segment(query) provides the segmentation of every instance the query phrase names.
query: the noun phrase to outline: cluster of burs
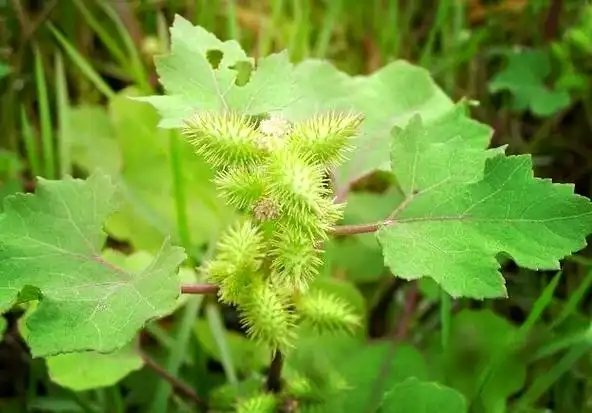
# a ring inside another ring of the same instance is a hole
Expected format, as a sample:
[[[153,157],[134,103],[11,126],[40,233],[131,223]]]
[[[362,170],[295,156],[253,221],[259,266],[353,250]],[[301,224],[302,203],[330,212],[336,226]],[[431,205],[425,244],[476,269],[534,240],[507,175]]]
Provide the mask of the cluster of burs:
[[[230,111],[216,112],[203,111],[186,120],[182,132],[196,148],[198,153],[216,170],[215,184],[227,202],[241,212],[241,219],[220,237],[214,258],[203,267],[209,278],[219,286],[219,299],[223,302],[236,305],[249,335],[266,343],[274,350],[288,350],[295,338],[297,327],[305,323],[320,331],[351,329],[359,322],[346,303],[336,297],[309,287],[322,265],[322,246],[330,230],[342,216],[344,204],[335,204],[328,181],[328,171],[343,162],[362,119],[358,114],[330,112],[292,123],[276,115],[260,119]]]

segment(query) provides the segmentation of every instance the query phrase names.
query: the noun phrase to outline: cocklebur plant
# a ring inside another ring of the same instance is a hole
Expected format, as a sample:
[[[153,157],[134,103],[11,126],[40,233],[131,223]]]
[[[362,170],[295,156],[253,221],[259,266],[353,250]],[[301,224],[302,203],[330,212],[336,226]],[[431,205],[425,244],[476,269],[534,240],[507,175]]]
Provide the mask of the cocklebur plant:
[[[296,335],[296,327],[303,322],[320,332],[350,330],[360,323],[346,302],[326,294],[307,290],[322,264],[322,246],[332,228],[341,217],[344,204],[334,203],[328,175],[347,155],[362,119],[359,114],[333,111],[316,115],[298,122],[291,122],[275,114],[257,118],[230,111],[199,111],[185,120],[182,132],[197,151],[216,171],[215,183],[228,203],[243,212],[243,218],[224,233],[218,243],[216,256],[205,266],[205,272],[212,282],[219,286],[218,295],[221,301],[238,307],[248,335],[268,344],[274,350],[288,351]]]
[[[118,368],[108,379],[111,384],[144,363],[131,343],[148,321],[166,316],[178,309],[180,294],[217,293],[219,300],[238,307],[250,337],[265,343],[275,352],[263,387],[258,364],[254,389],[245,397],[229,379],[235,411],[272,411],[279,403],[317,401],[333,405],[321,412],[364,411],[371,391],[404,411],[413,411],[412,401],[436,399],[445,386],[431,382],[424,375],[380,389],[367,374],[358,374],[356,363],[378,371],[375,354],[362,339],[338,353],[334,346],[352,336],[340,335],[332,342],[301,347],[300,333],[350,331],[367,319],[350,308],[357,299],[333,296],[316,285],[328,236],[376,233],[375,246],[392,275],[409,281],[430,277],[448,296],[478,299],[508,297],[498,255],[510,256],[521,267],[537,270],[560,268],[559,260],[583,248],[592,229],[592,205],[588,199],[574,193],[574,186],[534,177],[530,155],[508,156],[503,148],[489,148],[492,129],[468,117],[464,103],[454,103],[436,86],[426,70],[396,60],[369,76],[348,77],[326,61],[306,61],[293,66],[284,52],[263,57],[254,64],[235,41],[223,41],[178,16],[171,29],[171,51],[155,60],[164,95],[135,99],[150,103],[160,115],[159,127],[181,130],[198,154],[183,153],[210,163],[219,193],[241,216],[218,238],[213,256],[202,268],[212,285],[181,279],[179,268],[192,272],[183,262],[205,239],[184,241],[184,248],[173,246],[163,233],[161,248],[148,255],[142,266],[106,255],[104,223],[121,207],[114,176],[96,171],[84,179],[38,180],[36,194],[18,194],[6,199],[0,221],[0,313],[30,301],[24,337],[34,357],[45,357],[55,382],[67,383],[56,379],[62,366],[83,364],[97,370],[108,364]],[[378,169],[391,176],[391,189],[375,197],[385,197],[389,208],[370,218],[348,217],[343,201],[355,182]],[[253,64],[248,79],[237,82],[239,63]],[[459,389],[443,389],[459,405],[466,404]],[[198,215],[178,197],[179,228],[185,211]],[[353,356],[370,352],[374,363],[350,362]],[[210,50],[222,52],[222,60],[214,65],[207,59]],[[362,314],[367,303],[350,280],[349,285],[358,299]],[[171,167],[194,172],[190,162]],[[266,394],[265,389],[282,392],[281,396]],[[127,129],[119,138],[124,139],[135,131]],[[86,381],[86,389],[100,386]],[[137,126],[145,126],[143,113]],[[121,106],[111,112],[119,116]]]

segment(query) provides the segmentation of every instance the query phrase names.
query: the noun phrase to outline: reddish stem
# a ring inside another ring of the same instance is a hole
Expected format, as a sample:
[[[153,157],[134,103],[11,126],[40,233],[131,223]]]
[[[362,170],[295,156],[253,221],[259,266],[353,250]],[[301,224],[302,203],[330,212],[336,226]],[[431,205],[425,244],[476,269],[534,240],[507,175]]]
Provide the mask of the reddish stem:
[[[331,229],[330,233],[337,236],[370,233],[378,231],[382,227],[390,224],[394,221],[388,220],[383,221],[367,224],[355,225],[351,225],[337,226]]]
[[[218,290],[218,286],[213,284],[185,284],[181,286],[181,293],[186,294],[215,294]]]

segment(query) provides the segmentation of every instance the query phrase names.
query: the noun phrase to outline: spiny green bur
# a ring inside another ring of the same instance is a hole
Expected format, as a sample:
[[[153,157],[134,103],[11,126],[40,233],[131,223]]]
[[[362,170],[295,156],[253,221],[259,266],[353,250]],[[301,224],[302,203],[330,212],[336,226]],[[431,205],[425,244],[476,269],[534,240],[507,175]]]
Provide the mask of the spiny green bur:
[[[215,182],[228,203],[245,213],[244,217],[220,237],[215,257],[205,266],[206,273],[219,287],[219,299],[240,309],[243,321],[249,335],[270,345],[273,350],[287,350],[293,342],[298,324],[307,323],[319,332],[349,330],[360,322],[347,305],[336,297],[307,289],[322,264],[321,247],[329,231],[342,215],[343,204],[334,204],[327,176],[330,168],[337,166],[344,158],[362,120],[361,116],[353,113],[328,112],[294,123],[273,115],[258,121],[249,116],[230,111],[198,111],[186,120],[182,131],[198,152],[217,172]]]

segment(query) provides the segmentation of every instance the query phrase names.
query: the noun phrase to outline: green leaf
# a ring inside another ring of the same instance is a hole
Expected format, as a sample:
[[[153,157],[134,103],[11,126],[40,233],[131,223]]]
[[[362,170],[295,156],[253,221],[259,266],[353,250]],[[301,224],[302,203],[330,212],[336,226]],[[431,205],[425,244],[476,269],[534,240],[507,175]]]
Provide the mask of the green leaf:
[[[396,126],[404,126],[413,116],[420,115],[426,123],[437,121],[455,107],[452,101],[436,84],[427,70],[401,60],[390,63],[366,78],[356,78],[357,84],[354,108],[364,114],[366,119],[362,126],[362,132],[355,142],[356,148],[347,161],[338,170],[336,176],[336,185],[340,189],[378,169],[387,171],[391,169],[389,164],[390,130]]]
[[[143,360],[131,344],[111,353],[100,353],[92,351],[63,354],[46,358],[49,377],[54,382],[63,387],[69,388],[75,391],[82,391],[114,385],[133,371],[139,370],[143,365]]]
[[[217,110],[230,109],[254,115],[279,110],[292,100],[296,84],[292,76],[292,67],[286,51],[260,59],[245,85],[240,86],[236,85],[240,63],[252,65],[252,59],[248,58],[238,43],[233,40],[222,42],[203,28],[194,26],[187,20],[177,14],[170,31],[171,39],[171,53],[154,59],[158,74],[168,96],[156,96],[137,98],[139,100],[151,103],[159,112],[162,118],[158,126],[166,128],[175,128],[183,125],[183,120],[198,110]],[[217,51],[222,53],[222,58],[216,67],[208,59],[208,52]]]
[[[351,281],[358,283],[366,283],[376,281],[385,273],[382,251],[373,234],[365,234],[355,237],[349,237],[342,240],[331,240],[326,242],[324,256],[325,271],[331,271],[326,274],[332,277],[335,271],[339,275],[343,271],[346,278]],[[370,244],[372,241],[374,245]]]
[[[115,136],[115,131],[107,113],[101,106],[82,105],[77,107],[69,109],[67,114],[69,125],[64,131],[67,140],[70,144],[70,155],[77,165],[91,171],[99,169],[114,176],[122,169],[122,154]]]
[[[155,255],[145,251],[136,251],[128,255],[116,250],[108,248],[102,251],[102,255],[103,259],[117,267],[124,269],[128,271],[137,272],[145,271],[154,261]],[[177,274],[179,283],[184,283],[189,284],[199,282],[196,272],[193,269],[186,266],[181,266],[179,269]],[[180,294],[177,299],[177,304],[176,308],[180,307],[190,299],[191,295],[185,294]]]
[[[427,125],[420,116],[414,116],[404,129],[395,128],[392,133],[391,156],[392,168],[402,192],[407,196],[401,203],[409,202],[409,195],[415,191],[426,192],[443,185],[469,183],[478,181],[482,178],[486,159],[504,152],[505,147],[487,150],[492,133],[491,128],[465,117],[463,106],[458,106],[437,121]]]
[[[453,316],[449,341],[446,351],[442,352],[440,333],[435,333],[430,340],[430,364],[436,367],[433,371],[438,371],[447,385],[451,386],[463,393],[470,400],[477,400],[484,413],[491,413],[498,412],[501,407],[507,405],[506,399],[522,389],[525,383],[528,359],[520,348],[508,350],[500,361],[492,371],[486,386],[478,396],[479,377],[485,371],[497,354],[500,347],[507,347],[507,340],[517,332],[517,327],[511,324],[506,320],[489,310],[464,310]]]
[[[356,103],[354,98],[359,89],[353,77],[339,70],[326,60],[314,59],[307,59],[295,65],[293,75],[297,87],[293,97],[281,111],[281,114],[289,119],[296,121],[310,117],[320,112],[336,110],[350,110],[355,108]]]
[[[341,412],[345,411],[360,412],[369,411],[370,405],[374,406],[382,400],[385,393],[395,385],[411,377],[416,377],[423,380],[428,379],[428,367],[422,355],[415,349],[408,345],[398,344],[396,348],[389,342],[369,344],[359,348],[355,351],[351,352],[338,361],[339,372],[349,385],[349,389],[340,394],[338,398],[330,402],[327,412]]]
[[[515,50],[507,53],[508,62],[506,68],[493,77],[489,84],[490,91],[494,93],[503,90],[509,90],[513,96],[513,109],[522,111],[528,109],[537,116],[549,116],[568,106],[571,102],[569,93],[562,89],[552,89],[546,85],[546,80],[551,72],[551,62],[549,54],[546,50]]]
[[[453,389],[434,382],[423,382],[415,378],[410,378],[400,383],[395,384],[386,396],[380,409],[380,413],[407,413],[411,412],[432,413],[464,413],[468,412],[468,407],[467,402],[462,394]]]
[[[592,205],[587,198],[574,194],[573,185],[553,184],[550,180],[533,178],[532,161],[529,155],[505,157],[499,149],[486,151],[478,149],[485,141],[464,136],[472,129],[453,127],[452,123],[425,127],[417,117],[402,131],[394,131],[392,154],[393,171],[407,197],[391,216],[393,221],[379,230],[377,236],[383,248],[385,262],[395,275],[408,280],[431,276],[453,297],[465,296],[479,299],[506,296],[505,285],[496,256],[503,253],[510,255],[518,265],[535,270],[559,268],[559,259],[586,246],[585,238],[592,230]]]
[[[20,291],[31,286],[39,289],[42,295],[39,305],[27,320],[27,341],[35,357],[85,350],[108,352],[116,350],[128,342],[148,320],[168,314],[175,308],[179,291],[178,267],[185,258],[183,250],[166,242],[148,268],[142,271],[125,271],[106,262],[100,255],[106,237],[102,230],[103,223],[115,209],[117,188],[106,175],[95,173],[86,180],[66,179],[59,181],[39,180],[36,194],[18,194],[5,200],[5,213],[0,216],[1,231],[0,240],[0,311],[5,311],[16,301]]]
[[[338,168],[336,175],[336,186],[338,192],[345,190],[353,182],[378,169],[389,171],[389,131],[395,126],[403,126],[412,116],[419,114],[427,121],[436,120],[453,108],[453,103],[437,85],[426,70],[403,61],[395,61],[369,76],[358,76],[352,77],[340,71],[326,61],[310,59],[297,65],[294,74],[298,87],[293,102],[281,112],[290,119],[298,119],[310,116],[319,111],[332,110],[355,110],[365,115],[360,134],[354,141],[355,148],[345,163]]]
[[[71,110],[72,115],[69,140],[72,144],[72,156],[77,165],[90,172],[97,170],[108,172],[121,187],[124,200],[121,208],[108,218],[106,228],[112,236],[120,240],[129,242],[137,249],[157,252],[164,239],[171,234],[175,243],[179,241],[172,161],[181,163],[180,168],[183,172],[182,185],[186,195],[186,210],[191,212],[188,216],[192,245],[199,246],[211,240],[231,217],[231,211],[217,195],[212,180],[213,172],[187,142],[181,142],[179,159],[174,160],[170,145],[171,139],[180,139],[179,132],[157,129],[158,115],[154,109],[146,105],[133,101],[129,97],[138,95],[137,89],[129,88],[119,93],[111,100],[107,111],[100,107],[78,107]]]

